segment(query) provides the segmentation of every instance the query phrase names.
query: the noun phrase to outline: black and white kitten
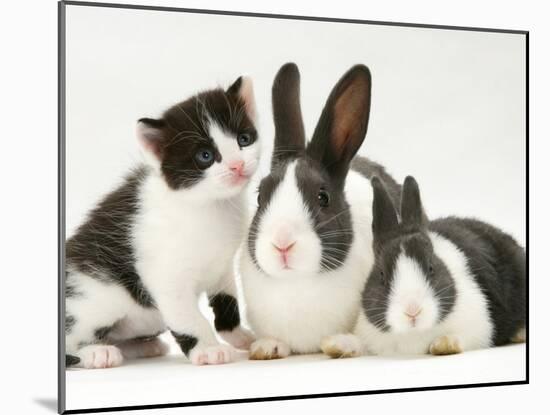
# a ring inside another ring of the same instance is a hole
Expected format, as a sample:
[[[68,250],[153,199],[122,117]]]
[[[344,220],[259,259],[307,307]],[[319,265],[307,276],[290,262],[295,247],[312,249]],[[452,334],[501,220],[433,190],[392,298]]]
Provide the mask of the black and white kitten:
[[[246,187],[259,162],[260,147],[255,126],[255,106],[251,80],[241,76],[228,90],[216,89],[201,93],[168,109],[160,119],[142,119],[138,121],[137,134],[148,163],[129,174],[122,185],[102,199],[66,244],[66,364],[89,368],[117,367],[125,358],[156,356],[166,354],[167,346],[156,337],[167,329],[171,331],[182,350],[194,364],[215,364],[231,362],[234,348],[218,342],[207,320],[198,308],[198,296],[206,291],[215,315],[215,327],[222,338],[236,348],[249,348],[252,335],[241,327],[233,271],[233,259],[246,229]]]

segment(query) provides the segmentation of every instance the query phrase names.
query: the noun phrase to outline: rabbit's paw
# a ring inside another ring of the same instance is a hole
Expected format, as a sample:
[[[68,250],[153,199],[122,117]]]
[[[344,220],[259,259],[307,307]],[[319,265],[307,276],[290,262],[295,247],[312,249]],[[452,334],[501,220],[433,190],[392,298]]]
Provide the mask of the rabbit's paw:
[[[453,354],[462,353],[463,351],[460,341],[456,336],[452,335],[444,335],[434,340],[431,344],[429,348],[429,353],[433,355],[446,355]]]
[[[265,338],[254,341],[250,347],[250,351],[249,360],[268,360],[284,358],[290,356],[290,350],[289,346],[275,339],[269,338]]]
[[[523,328],[519,330],[518,331],[511,339],[511,342],[514,343],[524,343],[526,340],[526,330],[527,329]]]
[[[321,342],[321,351],[332,358],[340,358],[355,357],[361,355],[361,345],[359,340],[354,334],[338,334],[323,338]]]

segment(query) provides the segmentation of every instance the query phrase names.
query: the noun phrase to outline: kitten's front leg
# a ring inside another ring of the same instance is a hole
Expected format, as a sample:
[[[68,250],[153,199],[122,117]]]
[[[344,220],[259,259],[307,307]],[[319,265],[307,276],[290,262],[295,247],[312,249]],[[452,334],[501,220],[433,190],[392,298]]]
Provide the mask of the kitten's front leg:
[[[221,337],[227,342],[238,349],[248,350],[254,339],[253,333],[241,326],[240,315],[237,298],[236,287],[233,274],[227,274],[221,280],[217,289],[213,292],[209,293],[209,303],[213,310],[215,317],[215,327]]]
[[[194,290],[182,290],[166,290],[152,294],[167,325],[183,352],[193,364],[199,365],[208,364],[219,364],[228,363],[234,360],[234,349],[229,346],[220,344],[216,339],[208,321],[199,310],[197,297]]]

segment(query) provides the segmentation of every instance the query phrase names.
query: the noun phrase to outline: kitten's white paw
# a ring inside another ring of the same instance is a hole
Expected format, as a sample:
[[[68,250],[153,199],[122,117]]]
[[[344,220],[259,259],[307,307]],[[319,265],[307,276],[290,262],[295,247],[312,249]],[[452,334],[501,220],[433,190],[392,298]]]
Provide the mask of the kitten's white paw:
[[[220,331],[219,334],[223,339],[234,347],[238,349],[245,350],[249,350],[252,343],[255,339],[254,335],[248,330],[241,327],[237,327],[231,331]]]
[[[88,369],[109,368],[120,366],[124,360],[121,351],[118,347],[110,345],[90,345],[84,347],[78,351],[77,355],[81,360],[81,366]]]
[[[223,364],[232,362],[234,359],[234,349],[230,346],[220,344],[220,345],[201,347],[198,346],[192,349],[189,356],[189,360],[196,365],[200,365]]]
[[[284,358],[290,356],[290,347],[284,343],[278,340],[270,338],[265,338],[254,341],[250,347],[250,351],[249,360],[268,360]]]
[[[361,355],[361,344],[358,338],[352,334],[338,334],[323,338],[321,342],[321,350],[327,355],[333,358],[338,358],[355,357]]]

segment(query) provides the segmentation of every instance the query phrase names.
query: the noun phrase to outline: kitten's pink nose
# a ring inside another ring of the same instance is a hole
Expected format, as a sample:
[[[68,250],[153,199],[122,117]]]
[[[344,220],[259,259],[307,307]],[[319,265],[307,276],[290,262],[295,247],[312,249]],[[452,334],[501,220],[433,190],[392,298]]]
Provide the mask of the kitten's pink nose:
[[[421,312],[423,310],[416,304],[409,304],[405,311],[405,314],[410,318],[414,320]]]
[[[242,160],[238,160],[229,163],[229,169],[234,173],[240,176],[243,176],[245,162]]]

